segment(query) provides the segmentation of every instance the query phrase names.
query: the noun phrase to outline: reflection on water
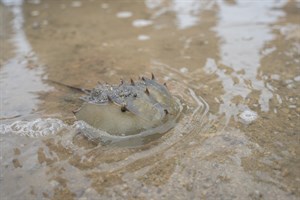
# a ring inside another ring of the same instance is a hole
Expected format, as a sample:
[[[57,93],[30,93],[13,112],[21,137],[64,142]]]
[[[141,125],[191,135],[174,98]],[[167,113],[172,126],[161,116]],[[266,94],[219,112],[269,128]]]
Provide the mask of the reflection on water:
[[[111,199],[298,199],[300,194],[299,159],[299,128],[298,123],[300,114],[299,95],[300,71],[299,30],[299,3],[292,1],[244,1],[240,0],[206,1],[149,0],[132,2],[122,1],[75,1],[29,0],[6,8],[13,12],[18,29],[14,30],[16,56],[1,66],[1,91],[5,89],[1,111],[7,117],[23,114],[24,120],[1,120],[0,133],[1,154],[0,159],[0,194],[5,199]],[[169,91],[179,99],[182,105],[182,112],[175,127],[166,133],[153,138],[142,138],[115,145],[109,145],[88,140],[82,133],[83,129],[92,128],[79,121],[75,121],[72,111],[81,107],[80,94],[62,84],[66,84],[91,89],[99,81],[114,84],[120,79],[128,80],[140,75],[150,75],[152,71],[160,83],[166,82]],[[44,73],[49,79],[63,83],[54,85],[55,89],[51,90],[41,82]],[[38,119],[27,115],[36,109],[40,110]],[[36,92],[41,92],[38,102]],[[24,95],[16,98],[16,93]],[[21,78],[16,79],[17,72]]]
[[[214,30],[215,30],[221,39],[220,58],[219,64],[225,65],[228,69],[208,64],[207,67],[219,76],[222,82],[225,92],[225,94],[221,96],[223,102],[220,106],[220,113],[225,113],[228,117],[238,115],[241,111],[246,110],[248,106],[240,104],[236,105],[231,101],[236,97],[240,97],[244,100],[255,90],[260,92],[259,103],[261,110],[266,112],[269,111],[269,102],[273,95],[273,91],[272,86],[265,83],[262,76],[259,73],[260,62],[262,58],[262,51],[267,43],[275,38],[270,26],[280,17],[285,16],[282,11],[274,8],[279,8],[285,5],[286,1],[263,1],[259,3],[255,2],[239,0],[234,3],[236,4],[219,3],[219,15],[220,21]],[[232,71],[227,70],[232,69]]]
[[[62,129],[67,127],[68,126],[61,121],[62,120],[49,118],[44,119],[38,118],[38,119],[30,121],[16,121],[11,124],[1,124],[0,127],[0,133],[3,134],[15,134],[20,136],[37,137],[46,136],[54,134],[58,134]]]
[[[178,22],[178,27],[181,29],[187,28],[193,26],[199,22],[199,15],[200,1],[188,1],[174,0],[173,3],[173,8],[176,13],[176,17]]]
[[[174,12],[176,16],[176,24],[179,29],[184,29],[192,27],[196,25],[200,22],[200,14],[201,10],[206,9],[211,9],[212,7],[215,3],[214,1],[209,1],[205,0],[201,1],[195,0],[190,0],[186,1],[178,0],[167,1],[163,0],[146,0],[145,2],[146,6],[150,9],[154,9],[155,11],[153,15],[154,19],[159,17],[164,14],[168,12]]]
[[[12,21],[13,34],[11,41],[15,47],[15,57],[5,62],[1,68],[0,75],[1,104],[0,119],[24,115],[27,115],[36,109],[39,102],[35,93],[49,90],[50,88],[42,82],[41,77],[44,73],[42,67],[37,67],[37,58],[32,51],[31,47],[27,39],[22,26],[24,22],[22,10],[22,1],[2,1],[5,5],[10,7],[14,17]],[[34,69],[29,69],[31,67]]]

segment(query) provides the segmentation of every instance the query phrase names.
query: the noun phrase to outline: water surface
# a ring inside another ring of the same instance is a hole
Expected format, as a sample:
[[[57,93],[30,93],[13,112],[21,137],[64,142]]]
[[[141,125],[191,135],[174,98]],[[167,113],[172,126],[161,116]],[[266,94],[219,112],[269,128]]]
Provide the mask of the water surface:
[[[95,0],[79,1],[67,1],[33,0],[23,1],[3,0],[0,5],[1,21],[1,63],[0,70],[1,98],[0,127],[1,163],[0,192],[2,199],[183,199],[300,199],[300,170],[300,134],[299,122],[300,110],[299,98],[300,84],[300,4],[296,1],[280,0],[253,1],[241,0],[207,1],[149,0],[132,2]],[[93,88],[98,81],[116,84],[122,79],[127,80],[143,75],[150,77],[153,72],[160,83],[167,82],[169,90],[181,100],[183,111],[175,127],[166,133],[125,144],[111,145],[100,144],[87,140],[79,131],[85,125],[75,120],[72,111],[79,108],[82,102],[79,98],[82,94],[54,82],[85,88]]]

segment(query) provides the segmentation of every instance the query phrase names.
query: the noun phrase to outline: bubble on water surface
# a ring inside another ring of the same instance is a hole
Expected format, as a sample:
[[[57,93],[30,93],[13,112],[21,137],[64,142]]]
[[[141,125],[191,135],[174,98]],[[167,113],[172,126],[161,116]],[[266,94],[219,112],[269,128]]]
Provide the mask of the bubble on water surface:
[[[115,15],[119,18],[128,18],[132,16],[132,13],[128,11],[122,11],[120,12],[119,12]]]
[[[140,19],[136,19],[138,20],[134,20],[132,23],[133,26],[136,27],[145,27],[153,24],[154,23],[150,20]]]
[[[67,127],[67,125],[63,123],[64,122],[58,119],[49,118],[43,119],[39,118],[32,121],[18,121],[14,122],[11,124],[1,124],[0,126],[0,130],[1,134],[14,134],[24,136],[35,137],[51,135],[58,133],[58,132]]]
[[[240,115],[241,120],[242,119],[244,123],[248,124],[256,120],[258,116],[257,113],[251,110],[247,110],[243,111]]]
[[[294,80],[298,82],[300,81],[300,76],[296,76],[295,78],[294,76]]]
[[[143,41],[151,39],[150,38],[150,36],[146,35],[139,35],[138,38],[138,40]]]

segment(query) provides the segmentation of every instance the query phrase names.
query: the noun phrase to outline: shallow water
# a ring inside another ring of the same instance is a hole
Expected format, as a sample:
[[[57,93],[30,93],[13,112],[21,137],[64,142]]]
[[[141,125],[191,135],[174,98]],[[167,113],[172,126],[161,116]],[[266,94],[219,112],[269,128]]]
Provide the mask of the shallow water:
[[[300,7],[299,1],[275,0],[258,1],[236,0],[213,1],[149,0],[132,2],[95,0],[80,1],[20,0],[3,0],[0,5],[1,23],[0,86],[1,92],[0,133],[1,157],[0,194],[3,199],[204,199],[300,199],[300,193],[300,134],[299,122],[300,118],[299,94],[300,88]],[[153,72],[160,83],[166,82],[171,93],[180,99],[184,109],[175,127],[166,133],[110,145],[87,140],[80,132],[88,126],[74,118],[72,111],[79,108],[83,102],[79,99],[82,94],[54,82],[85,88],[93,88],[98,81],[116,84],[122,79],[127,80],[143,75],[150,77]]]

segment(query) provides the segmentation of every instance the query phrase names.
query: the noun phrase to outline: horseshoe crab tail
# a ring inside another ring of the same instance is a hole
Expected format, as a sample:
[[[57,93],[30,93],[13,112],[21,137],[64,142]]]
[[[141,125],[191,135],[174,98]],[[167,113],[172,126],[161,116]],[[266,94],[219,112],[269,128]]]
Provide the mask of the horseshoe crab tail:
[[[90,89],[82,88],[70,85],[60,82],[48,79],[49,80],[45,80],[51,82],[51,83],[55,83],[55,84],[69,88],[73,90],[87,94],[88,94],[92,91]]]

